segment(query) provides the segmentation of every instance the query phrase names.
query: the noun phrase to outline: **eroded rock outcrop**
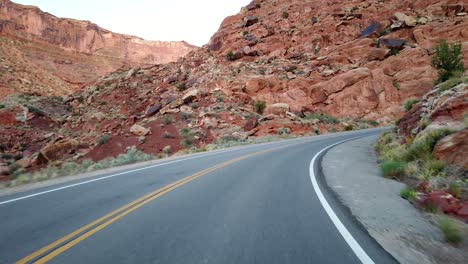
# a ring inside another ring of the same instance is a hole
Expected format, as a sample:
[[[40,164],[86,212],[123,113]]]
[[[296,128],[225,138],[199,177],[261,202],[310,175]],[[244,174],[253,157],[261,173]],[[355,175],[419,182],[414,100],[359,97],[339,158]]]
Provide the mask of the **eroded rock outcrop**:
[[[56,17],[33,6],[27,6],[14,3],[8,0],[0,0],[0,52],[2,56],[0,67],[9,73],[8,80],[0,80],[0,98],[16,92],[26,92],[35,94],[48,95],[52,94],[61,95],[69,94],[84,84],[88,84],[101,76],[124,66],[128,67],[172,62],[185,55],[196,47],[184,42],[147,41],[137,37],[114,33],[88,21],[83,21]]]

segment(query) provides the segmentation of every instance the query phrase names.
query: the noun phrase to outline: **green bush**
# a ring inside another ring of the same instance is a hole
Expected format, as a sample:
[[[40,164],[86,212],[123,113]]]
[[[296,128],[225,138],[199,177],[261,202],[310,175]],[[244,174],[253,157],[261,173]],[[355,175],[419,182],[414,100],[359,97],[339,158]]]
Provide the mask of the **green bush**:
[[[392,83],[394,88],[398,90],[400,90],[401,86],[400,85],[397,81],[394,80]]]
[[[410,111],[412,109],[413,105],[414,105],[420,101],[415,99],[410,99],[406,101],[405,100],[404,107],[405,111]]]
[[[186,127],[186,128],[181,129],[180,134],[182,135],[183,139],[180,144],[184,147],[187,148],[192,146],[194,138],[195,135],[191,129]]]
[[[392,160],[388,160],[383,162],[380,166],[380,168],[385,177],[399,177],[403,175],[405,170],[406,163],[405,163],[401,161]]]
[[[449,89],[458,85],[462,83],[468,83],[468,77],[454,77],[452,78],[451,78],[445,82],[439,85],[438,92],[440,94]]]
[[[463,241],[463,237],[462,236],[461,231],[454,221],[446,217],[443,217],[439,222],[439,227],[443,234],[446,241],[453,244],[459,244]]]
[[[289,128],[279,128],[277,132],[278,134],[278,135],[282,136],[283,135],[289,135],[291,131]]]
[[[426,141],[419,141],[421,142],[416,142],[410,145],[410,146],[404,154],[403,153],[402,159],[407,162],[409,162],[414,161],[419,159],[424,160],[429,160],[433,159],[432,151],[430,147],[427,143]]]
[[[231,51],[230,51],[226,53],[225,56],[226,60],[230,61],[234,61],[235,60],[235,56],[233,52]]]
[[[175,119],[171,116],[167,115],[163,115],[161,118],[161,124],[165,126],[167,125],[175,122]]]
[[[103,145],[107,143],[110,137],[109,134],[103,134],[100,138],[97,143],[99,144],[97,145]]]
[[[258,100],[254,102],[254,107],[256,112],[260,114],[262,114],[266,107],[266,102],[261,100]]]
[[[339,122],[340,121],[336,118],[332,116],[325,114],[311,113],[313,114],[307,114],[305,118],[306,119],[317,119],[322,122],[328,124],[338,124]]]
[[[435,47],[435,53],[432,59],[432,63],[433,67],[437,69],[439,74],[439,82],[445,81],[453,77],[456,72],[463,72],[464,70],[463,60],[462,53],[462,47],[461,43],[457,43],[449,44],[444,40],[442,40],[439,45]]]
[[[282,18],[286,19],[289,18],[289,13],[287,12],[283,12],[282,14]]]
[[[402,191],[401,189],[400,196],[403,198],[411,202],[415,201],[417,197],[417,192],[414,190],[408,187],[405,187]]]
[[[352,125],[347,125],[344,127],[344,131],[352,131],[354,129]]]
[[[185,112],[180,112],[180,116],[183,121],[188,121],[192,118],[192,114]]]

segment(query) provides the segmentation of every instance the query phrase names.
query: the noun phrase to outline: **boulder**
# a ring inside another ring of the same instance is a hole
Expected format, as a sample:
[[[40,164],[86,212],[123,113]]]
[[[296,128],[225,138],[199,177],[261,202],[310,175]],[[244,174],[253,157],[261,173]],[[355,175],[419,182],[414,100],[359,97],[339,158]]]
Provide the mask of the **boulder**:
[[[382,60],[389,54],[390,50],[382,48],[372,48],[369,52],[368,60]]]
[[[365,38],[373,35],[381,26],[381,24],[377,22],[375,22],[371,24],[365,29],[360,33],[359,38]]]
[[[66,139],[61,139],[53,143],[49,144],[45,147],[40,150],[37,160],[40,164],[46,164],[53,161],[63,160],[67,158],[67,156],[71,154],[75,151],[79,144],[77,140],[64,138]]]
[[[402,13],[395,13],[394,15],[399,21],[403,21],[407,27],[412,27],[416,26],[417,22],[417,21],[414,17],[406,15]]]
[[[258,18],[255,16],[246,16],[245,18],[244,16],[243,23],[243,27],[248,27],[257,23],[258,22]]]
[[[247,56],[257,56],[258,54],[258,52],[250,47],[251,46],[245,46],[243,49],[243,53]]]
[[[419,198],[420,200],[418,204],[419,207],[424,208],[430,207],[434,207],[440,210],[445,213],[449,214],[453,214],[457,213],[459,207],[459,203],[457,199],[447,190],[438,190],[432,192],[428,194],[424,194]]]
[[[144,127],[136,124],[130,128],[130,132],[138,136],[145,136],[149,134],[150,133],[150,129]]]
[[[468,149],[468,129],[459,132],[445,137],[437,142],[434,148],[434,154],[436,158],[444,161],[450,164],[456,165],[465,168],[463,169],[468,169],[468,155],[467,157]]]
[[[290,111],[290,107],[289,104],[283,103],[275,103],[277,104],[273,104],[267,107],[264,112],[266,115],[271,114],[279,116],[286,116],[286,113]]]
[[[197,89],[192,89],[182,96],[182,99],[184,103],[188,103],[192,101],[198,96],[199,92],[199,90]]]
[[[244,131],[250,131],[257,127],[258,123],[258,121],[256,117],[254,116],[252,116],[248,118],[243,127]]]
[[[155,103],[155,104],[147,109],[145,114],[146,114],[147,118],[148,117],[155,115],[161,108],[163,106],[159,103]]]
[[[96,112],[98,113],[94,113],[92,116],[92,118],[98,120],[96,121],[101,121],[105,119],[106,117],[106,115],[105,114],[101,112]]]

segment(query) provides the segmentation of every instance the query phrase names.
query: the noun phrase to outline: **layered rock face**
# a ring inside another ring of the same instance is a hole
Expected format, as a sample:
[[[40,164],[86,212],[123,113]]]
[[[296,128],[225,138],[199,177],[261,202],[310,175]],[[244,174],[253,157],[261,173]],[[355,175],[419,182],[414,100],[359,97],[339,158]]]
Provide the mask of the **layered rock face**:
[[[255,92],[254,96],[265,100],[269,103],[288,103],[297,111],[305,107],[317,110],[323,110],[333,115],[391,119],[401,113],[400,103],[408,98],[418,98],[432,87],[437,72],[430,66],[431,50],[441,39],[462,42],[465,65],[468,66],[468,16],[466,15],[467,3],[462,1],[312,1],[284,1],[254,1],[237,15],[226,18],[210,43],[209,49],[220,57],[229,53],[231,59],[237,60],[240,56],[238,65],[248,65],[256,70],[241,75],[224,85]]]
[[[16,4],[8,0],[0,0],[0,47],[4,58],[0,62],[5,70],[10,70],[10,81],[3,81],[0,85],[14,92],[29,92],[41,94],[54,94],[61,95],[69,93],[78,87],[123,66],[133,66],[172,62],[185,55],[196,47],[184,42],[147,41],[137,37],[114,33],[104,29],[88,21],[58,18],[35,7]],[[29,86],[40,86],[35,88]]]

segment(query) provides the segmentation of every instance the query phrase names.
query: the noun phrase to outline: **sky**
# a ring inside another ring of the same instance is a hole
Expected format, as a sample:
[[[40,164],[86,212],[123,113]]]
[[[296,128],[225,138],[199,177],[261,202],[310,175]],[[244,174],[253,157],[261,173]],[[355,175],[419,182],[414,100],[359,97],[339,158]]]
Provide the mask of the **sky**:
[[[212,35],[216,32],[223,19],[227,16],[237,14],[243,6],[248,4],[251,0],[134,0],[130,1],[125,0],[12,0],[17,3],[37,6],[44,11],[59,17],[64,17],[90,21],[104,28],[114,32],[137,36],[149,40],[176,41],[184,40],[194,45],[201,46],[207,43]]]

